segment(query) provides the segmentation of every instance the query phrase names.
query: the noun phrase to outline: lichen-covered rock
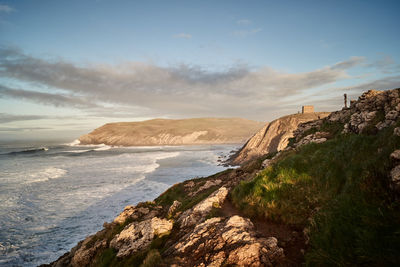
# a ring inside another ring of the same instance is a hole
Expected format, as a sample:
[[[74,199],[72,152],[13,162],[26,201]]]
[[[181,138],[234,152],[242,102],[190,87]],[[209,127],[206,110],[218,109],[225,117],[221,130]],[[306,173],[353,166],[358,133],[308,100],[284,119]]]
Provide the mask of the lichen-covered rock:
[[[90,244],[95,236],[89,236],[82,242],[80,247],[76,250],[71,260],[70,265],[74,267],[88,266],[91,263],[92,259],[98,250],[102,248],[105,248],[107,244],[106,240],[97,240],[94,244]]]
[[[236,215],[229,218],[211,218],[202,223],[197,225],[193,230],[184,236],[175,244],[168,249],[165,254],[170,256],[173,260],[181,265],[200,266],[221,266],[224,264],[239,266],[273,266],[283,260],[284,256],[283,249],[278,247],[278,243],[277,239],[273,237],[265,238],[259,237],[255,231],[252,222],[248,219]]]
[[[168,211],[168,216],[170,216],[174,215],[177,209],[181,206],[181,202],[180,202],[176,200],[175,200],[171,206],[170,207]]]
[[[400,136],[400,127],[396,127],[394,130],[394,135]]]
[[[207,189],[211,188],[212,186],[216,186],[220,184],[221,184],[222,181],[218,179],[216,180],[207,180],[204,185],[203,185],[196,190],[197,191],[191,192],[190,191],[189,196],[194,196],[198,194],[200,192]]]
[[[227,187],[222,187],[208,197],[196,205],[192,208],[182,213],[178,220],[180,223],[182,228],[188,227],[196,224],[202,222],[215,204],[222,205],[228,193]]]
[[[317,132],[313,134],[311,134],[306,136],[300,140],[295,144],[295,147],[298,147],[306,144],[313,143],[322,143],[326,141],[327,141],[327,136],[328,138],[330,134],[327,132]]]
[[[393,186],[395,190],[399,191],[400,187],[400,165],[397,165],[396,167],[391,170],[390,174],[392,185]]]
[[[151,242],[155,236],[163,235],[167,233],[171,230],[173,226],[173,222],[155,217],[154,218],[139,222],[134,222],[126,226],[121,233],[116,235],[110,242],[110,247],[118,250],[117,257],[124,257],[129,255],[148,246]]]
[[[390,157],[393,159],[398,160],[400,160],[400,148],[399,150],[395,150],[395,151],[391,153]]]
[[[271,159],[265,159],[262,163],[262,167],[265,168],[266,168],[270,165],[271,161]]]
[[[123,209],[125,210],[119,214],[114,220],[115,223],[121,224],[125,222],[126,220],[132,216],[133,216],[136,218],[137,218],[137,215],[135,217],[134,215],[136,208],[133,206],[127,206]]]

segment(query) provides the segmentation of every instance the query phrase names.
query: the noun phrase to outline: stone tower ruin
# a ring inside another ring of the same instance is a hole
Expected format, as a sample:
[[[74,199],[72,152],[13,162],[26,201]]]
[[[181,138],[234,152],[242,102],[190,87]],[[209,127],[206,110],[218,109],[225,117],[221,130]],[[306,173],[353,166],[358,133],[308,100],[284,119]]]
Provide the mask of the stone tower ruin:
[[[302,106],[302,111],[303,115],[305,113],[313,113],[314,111],[314,106],[310,105],[306,106]]]

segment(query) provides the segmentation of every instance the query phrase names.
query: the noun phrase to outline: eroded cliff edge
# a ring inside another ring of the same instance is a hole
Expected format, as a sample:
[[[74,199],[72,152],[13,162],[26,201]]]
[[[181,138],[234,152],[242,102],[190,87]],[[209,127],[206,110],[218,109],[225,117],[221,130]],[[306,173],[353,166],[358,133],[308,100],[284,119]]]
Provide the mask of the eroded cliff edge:
[[[306,122],[324,118],[330,114],[329,112],[312,112],[314,113],[295,114],[282,117],[264,125],[264,127],[251,137],[242,148],[229,159],[229,163],[235,165],[239,165],[266,154],[281,151],[288,145],[289,139],[293,137],[293,133],[299,124]]]
[[[182,119],[178,120],[164,119],[156,119],[139,122],[128,122],[108,123],[79,138],[80,144],[101,144],[121,146],[139,146],[162,145],[182,145],[205,144],[244,143],[248,138],[262,127],[265,123],[238,118],[195,118],[193,119]]]
[[[243,164],[240,168],[227,170],[209,177],[190,180],[174,185],[153,201],[127,207],[113,222],[104,224],[104,229],[80,242],[77,246],[50,265],[55,266],[224,266],[228,265],[247,266],[299,266],[305,263],[314,266],[336,265],[365,266],[394,266],[400,263],[398,251],[400,247],[400,200],[400,89],[384,91],[368,91],[348,108],[335,112],[324,118],[300,124],[286,148],[279,153],[267,154]]]

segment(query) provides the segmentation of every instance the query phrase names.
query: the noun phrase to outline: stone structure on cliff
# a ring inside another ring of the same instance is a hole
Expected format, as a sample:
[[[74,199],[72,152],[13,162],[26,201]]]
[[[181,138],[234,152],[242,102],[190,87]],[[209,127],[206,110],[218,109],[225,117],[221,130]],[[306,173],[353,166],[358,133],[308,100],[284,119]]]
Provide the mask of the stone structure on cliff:
[[[314,111],[314,106],[310,105],[305,105],[307,106],[302,106],[302,112],[303,114],[308,113],[313,113]]]

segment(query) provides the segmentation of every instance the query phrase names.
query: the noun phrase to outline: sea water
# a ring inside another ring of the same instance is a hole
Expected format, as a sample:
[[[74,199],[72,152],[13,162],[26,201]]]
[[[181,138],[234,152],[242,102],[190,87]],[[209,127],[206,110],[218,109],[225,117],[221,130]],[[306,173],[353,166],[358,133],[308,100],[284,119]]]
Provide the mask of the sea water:
[[[171,146],[141,147],[80,146],[74,143],[61,145],[0,145],[0,266],[35,266],[53,261],[68,251],[88,235],[101,230],[104,222],[110,222],[128,205],[133,205],[143,201],[152,200],[172,185],[178,182],[196,177],[207,176],[226,169],[219,164],[220,159],[227,156],[231,150],[237,149],[238,145]]]

